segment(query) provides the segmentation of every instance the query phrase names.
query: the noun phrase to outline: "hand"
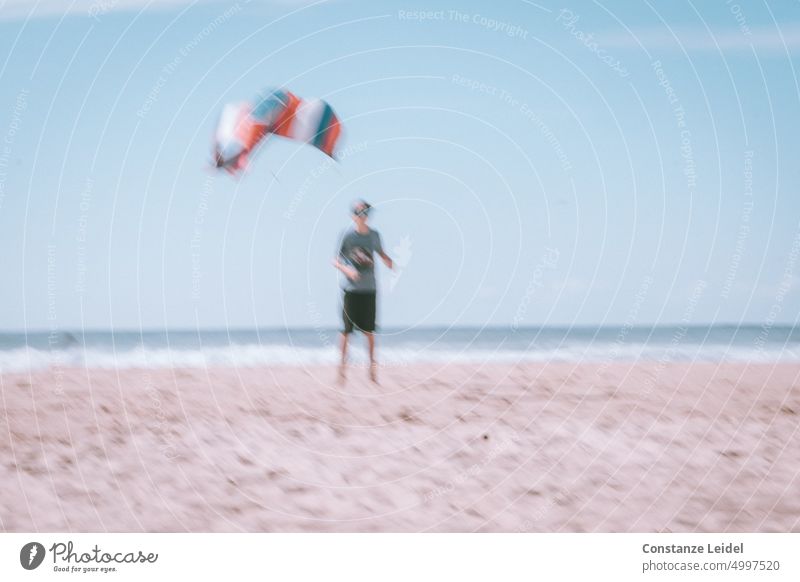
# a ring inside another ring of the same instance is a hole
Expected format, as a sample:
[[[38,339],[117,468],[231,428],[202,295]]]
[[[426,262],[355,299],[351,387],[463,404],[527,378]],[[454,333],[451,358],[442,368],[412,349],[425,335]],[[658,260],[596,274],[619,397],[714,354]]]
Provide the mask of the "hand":
[[[345,273],[348,278],[349,279],[354,282],[358,281],[360,277],[360,276],[358,272],[355,268],[349,268]]]

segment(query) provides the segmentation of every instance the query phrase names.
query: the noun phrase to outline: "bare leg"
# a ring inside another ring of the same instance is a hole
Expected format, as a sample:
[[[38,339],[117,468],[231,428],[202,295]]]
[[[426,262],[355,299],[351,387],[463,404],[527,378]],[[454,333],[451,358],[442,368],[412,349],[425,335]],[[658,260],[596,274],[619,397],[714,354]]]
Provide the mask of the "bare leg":
[[[369,369],[370,378],[372,381],[377,383],[377,365],[375,361],[375,340],[374,333],[366,332],[363,334],[367,337],[370,364]]]
[[[339,377],[339,382],[343,384],[346,379],[346,366],[347,360],[348,338],[348,334],[342,333],[340,336],[340,343],[341,357],[339,369],[338,373]]]

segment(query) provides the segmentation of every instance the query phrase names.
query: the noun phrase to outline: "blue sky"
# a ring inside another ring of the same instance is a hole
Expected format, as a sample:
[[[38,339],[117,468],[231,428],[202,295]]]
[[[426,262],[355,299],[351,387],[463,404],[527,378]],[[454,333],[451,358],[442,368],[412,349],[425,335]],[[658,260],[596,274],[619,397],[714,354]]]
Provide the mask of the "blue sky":
[[[605,3],[351,2],[77,0],[73,2],[0,0],[0,218],[4,281],[0,291],[2,329],[326,326],[337,325],[338,276],[330,264],[339,232],[348,226],[348,202],[359,195],[376,205],[374,224],[401,265],[396,273],[381,272],[381,320],[386,326],[701,323],[794,323],[800,308],[798,127],[800,115],[796,57],[800,48],[800,10],[795,3]],[[278,139],[266,144],[245,176],[237,181],[207,168],[213,126],[224,102],[248,99],[264,87],[282,85],[302,96],[326,98],[343,120],[342,161],[334,167],[315,149]]]

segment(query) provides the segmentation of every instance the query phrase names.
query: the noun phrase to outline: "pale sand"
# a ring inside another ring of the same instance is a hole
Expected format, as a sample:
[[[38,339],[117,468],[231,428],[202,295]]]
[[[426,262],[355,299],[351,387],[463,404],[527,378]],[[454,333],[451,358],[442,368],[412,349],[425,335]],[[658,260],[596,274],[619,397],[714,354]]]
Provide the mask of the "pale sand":
[[[381,386],[368,384],[363,370],[352,370],[348,387],[337,392],[332,369],[67,370],[0,376],[2,415],[0,419],[0,529],[10,531],[688,531],[800,531],[800,380],[800,365],[662,364],[629,365],[407,366],[383,369]]]

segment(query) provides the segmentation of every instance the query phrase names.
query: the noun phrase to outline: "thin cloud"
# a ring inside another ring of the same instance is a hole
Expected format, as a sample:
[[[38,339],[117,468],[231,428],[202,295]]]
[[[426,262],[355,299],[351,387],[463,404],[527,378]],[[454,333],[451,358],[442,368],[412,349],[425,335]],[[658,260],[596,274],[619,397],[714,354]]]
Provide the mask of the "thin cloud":
[[[800,24],[794,23],[785,25],[750,27],[744,25],[740,28],[718,30],[695,27],[690,28],[680,27],[669,29],[665,27],[631,29],[629,33],[597,36],[598,40],[604,47],[627,48],[638,48],[642,46],[648,50],[673,50],[700,51],[719,51],[728,52],[737,51],[776,52],[795,51],[800,49]]]
[[[0,0],[0,21],[11,21],[69,16],[81,16],[89,18],[98,18],[106,14],[122,12],[160,11],[172,10],[195,4],[202,4],[216,2],[221,0]],[[271,4],[283,5],[310,4],[314,0],[269,0]]]
[[[199,0],[33,0],[0,0],[0,20],[19,20],[58,17],[69,15],[91,17],[95,17],[114,12],[138,12],[144,10],[171,9],[195,3]]]

